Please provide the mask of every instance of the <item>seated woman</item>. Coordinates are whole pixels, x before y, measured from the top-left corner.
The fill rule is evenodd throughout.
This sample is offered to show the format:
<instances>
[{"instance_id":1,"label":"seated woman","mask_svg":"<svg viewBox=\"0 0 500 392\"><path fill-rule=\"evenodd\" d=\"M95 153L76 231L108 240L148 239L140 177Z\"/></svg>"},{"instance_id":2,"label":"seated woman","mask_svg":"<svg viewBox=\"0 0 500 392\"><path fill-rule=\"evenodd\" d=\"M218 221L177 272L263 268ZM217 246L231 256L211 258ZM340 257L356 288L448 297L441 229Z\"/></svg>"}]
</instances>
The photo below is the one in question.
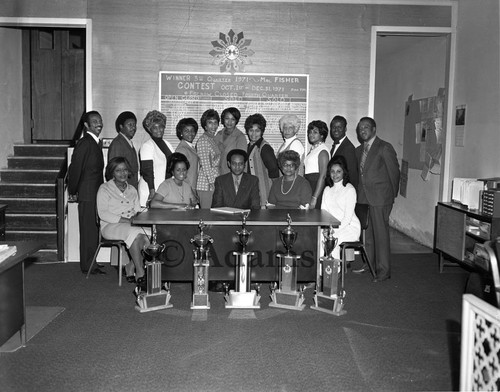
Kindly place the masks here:
<instances>
[{"instance_id":1,"label":"seated woman","mask_svg":"<svg viewBox=\"0 0 500 392\"><path fill-rule=\"evenodd\" d=\"M357 199L355 187L349 181L349 177L346 160L343 156L335 156L328 162L327 171L326 186L323 193L321 208L328 212L341 222L339 227L334 230L334 236L338 239L338 243L333 252L333 257L339 259L340 257L340 243L348 241L358 241L360 236L361 228L360 222L355 213L355 207Z\"/></svg>"},{"instance_id":2,"label":"seated woman","mask_svg":"<svg viewBox=\"0 0 500 392\"><path fill-rule=\"evenodd\" d=\"M299 167L301 162L299 154L292 150L288 150L281 152L278 156L278 163L283 175L281 178L274 181L270 191L268 200L271 208L273 207L280 209L290 209L309 208L309 203L312 195L312 191L308 181L296 173Z\"/></svg>"},{"instance_id":3,"label":"seated woman","mask_svg":"<svg viewBox=\"0 0 500 392\"><path fill-rule=\"evenodd\" d=\"M167 171L173 176L161 183L151 201L151 208L162 208L166 209L179 208L193 208L198 202L197 198L190 184L186 181L188 172L190 165L188 160L185 155L175 152L170 157Z\"/></svg>"},{"instance_id":4,"label":"seated woman","mask_svg":"<svg viewBox=\"0 0 500 392\"><path fill-rule=\"evenodd\" d=\"M128 161L122 157L114 157L109 161L105 171L106 182L101 185L97 194L97 209L100 220L101 233L104 238L109 239L116 239L123 240L126 244L132 259L132 263L126 264L125 269L128 283L136 281L141 285L145 283L142 251L145 246L149 245L148 232L141 227L131 225L131 220L140 210L139 196L135 188L127 183L127 181L130 170Z\"/></svg>"}]
</instances>

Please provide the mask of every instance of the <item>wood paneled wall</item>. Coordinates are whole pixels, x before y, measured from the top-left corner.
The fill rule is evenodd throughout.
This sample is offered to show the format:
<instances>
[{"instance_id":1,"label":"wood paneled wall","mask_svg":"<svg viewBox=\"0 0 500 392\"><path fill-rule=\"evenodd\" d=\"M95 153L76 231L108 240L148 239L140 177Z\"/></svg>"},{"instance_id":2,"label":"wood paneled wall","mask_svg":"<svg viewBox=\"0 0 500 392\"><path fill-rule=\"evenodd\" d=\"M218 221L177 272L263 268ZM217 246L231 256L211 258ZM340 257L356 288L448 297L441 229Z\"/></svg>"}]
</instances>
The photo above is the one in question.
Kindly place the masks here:
<instances>
[{"instance_id":1,"label":"wood paneled wall","mask_svg":"<svg viewBox=\"0 0 500 392\"><path fill-rule=\"evenodd\" d=\"M211 41L217 39L220 32L227 33L231 28L237 33L243 31L246 38L253 40L250 46L255 52L251 59L253 64L247 66L245 71L256 73L294 73L310 75L309 120L320 119L328 123L335 113L345 115L349 124L348 132L354 139L354 125L360 117L367 114L371 25L432 26L449 27L451 22L450 7L290 3L236 2L200 0L196 2L182 1L176 2L149 0L88 0L88 17L93 19L93 100L95 109L100 110L106 123L104 137L113 137L114 119L122 110L133 110L141 120L149 110L158 108L158 74L159 70L218 72L218 67L212 64L212 57L208 54L212 48ZM141 129L136 136L139 140L147 137Z\"/></svg>"},{"instance_id":2,"label":"wood paneled wall","mask_svg":"<svg viewBox=\"0 0 500 392\"><path fill-rule=\"evenodd\" d=\"M139 0L3 0L0 5L0 16L25 17L90 18L93 22L93 46L92 61L93 83L93 109L101 111L105 124L103 137L114 137L114 119L122 110L133 110L141 120L149 110L158 108L158 74L160 70L170 71L217 72L219 67L212 64L211 41L217 39L220 32L227 33L231 28L238 34L241 30L252 42L250 48L256 52L251 59L253 63L245 68L248 73L294 73L310 75L309 105L309 120L320 119L328 123L334 114L343 114L348 120L348 135L354 140L354 126L360 117L367 114L368 106L370 39L372 25L427 26L449 27L451 23L451 7L443 6L381 5L267 2L241 2L202 0ZM138 143L148 138L141 128L136 137Z\"/></svg>"}]
</instances>

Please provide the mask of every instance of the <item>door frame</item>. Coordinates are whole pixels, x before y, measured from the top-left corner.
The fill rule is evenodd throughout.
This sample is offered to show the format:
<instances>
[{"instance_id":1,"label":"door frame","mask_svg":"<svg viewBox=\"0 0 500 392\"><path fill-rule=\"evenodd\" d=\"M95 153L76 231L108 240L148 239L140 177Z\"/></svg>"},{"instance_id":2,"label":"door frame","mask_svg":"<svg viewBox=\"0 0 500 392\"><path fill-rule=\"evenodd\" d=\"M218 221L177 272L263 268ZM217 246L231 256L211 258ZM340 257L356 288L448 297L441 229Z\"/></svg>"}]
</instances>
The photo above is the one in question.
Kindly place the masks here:
<instances>
[{"instance_id":1,"label":"door frame","mask_svg":"<svg viewBox=\"0 0 500 392\"><path fill-rule=\"evenodd\" d=\"M85 107L87 111L92 110L93 108L92 81L92 20L84 18L48 18L26 17L0 17L0 27L15 27L24 28L28 27L57 28L81 28L85 29L86 40L85 53Z\"/></svg>"},{"instance_id":2,"label":"door frame","mask_svg":"<svg viewBox=\"0 0 500 392\"><path fill-rule=\"evenodd\" d=\"M457 5L452 5L451 10L452 14L451 23L451 27L431 27L409 26L372 26L371 33L370 69L369 86L369 100L368 115L373 117L374 113L375 89L376 64L377 44L377 36L381 33L395 33L403 35L426 34L438 33L449 36L449 53L447 89L446 130L444 147L441 165L442 170L439 197L439 201L448 201L451 196L450 190L451 186L450 172L452 131L454 108L454 86L455 74L456 52L456 37Z\"/></svg>"}]
</instances>

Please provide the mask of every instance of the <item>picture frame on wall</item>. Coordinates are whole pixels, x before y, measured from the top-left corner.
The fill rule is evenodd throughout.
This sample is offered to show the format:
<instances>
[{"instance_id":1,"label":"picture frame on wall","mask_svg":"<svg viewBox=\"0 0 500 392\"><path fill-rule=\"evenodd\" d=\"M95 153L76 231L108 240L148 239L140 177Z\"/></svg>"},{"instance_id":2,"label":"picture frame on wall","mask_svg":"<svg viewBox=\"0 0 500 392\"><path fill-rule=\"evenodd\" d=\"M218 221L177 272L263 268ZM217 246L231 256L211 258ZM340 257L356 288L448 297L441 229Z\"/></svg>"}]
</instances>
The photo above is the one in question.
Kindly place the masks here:
<instances>
[{"instance_id":1,"label":"picture frame on wall","mask_svg":"<svg viewBox=\"0 0 500 392\"><path fill-rule=\"evenodd\" d=\"M103 138L102 141L102 147L105 148L109 148L110 145L113 140L113 138Z\"/></svg>"}]
</instances>

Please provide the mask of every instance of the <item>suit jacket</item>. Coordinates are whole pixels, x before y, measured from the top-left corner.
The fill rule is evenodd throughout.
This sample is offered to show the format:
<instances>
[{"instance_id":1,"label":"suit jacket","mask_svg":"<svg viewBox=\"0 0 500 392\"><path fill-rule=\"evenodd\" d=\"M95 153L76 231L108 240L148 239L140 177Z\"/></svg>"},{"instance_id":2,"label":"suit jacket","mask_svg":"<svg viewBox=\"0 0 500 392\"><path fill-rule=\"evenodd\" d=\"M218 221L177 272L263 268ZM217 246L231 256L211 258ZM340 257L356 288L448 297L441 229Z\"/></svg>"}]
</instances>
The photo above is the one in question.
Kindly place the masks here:
<instances>
[{"instance_id":1,"label":"suit jacket","mask_svg":"<svg viewBox=\"0 0 500 392\"><path fill-rule=\"evenodd\" d=\"M232 173L227 173L216 178L215 183L215 187L211 207L230 207L246 209L260 209L259 182L257 177L247 173L243 173L238 189L237 195L236 195Z\"/></svg>"},{"instance_id":2,"label":"suit jacket","mask_svg":"<svg viewBox=\"0 0 500 392\"><path fill-rule=\"evenodd\" d=\"M101 148L89 134L85 133L84 137L79 140L76 145L71 159L71 163L68 172L68 191L70 195L78 194L78 201L95 201L98 189L103 182L103 176L104 162Z\"/></svg>"},{"instance_id":3,"label":"suit jacket","mask_svg":"<svg viewBox=\"0 0 500 392\"><path fill-rule=\"evenodd\" d=\"M382 140L376 136L371 146L366 159L363 172L359 173L358 199L357 203L365 203L376 206L392 205L398 193L400 176L399 165L397 158L396 152L391 144ZM356 147L356 156L359 164L361 160L363 145Z\"/></svg>"},{"instance_id":4,"label":"suit jacket","mask_svg":"<svg viewBox=\"0 0 500 392\"><path fill-rule=\"evenodd\" d=\"M179 144L176 149L176 151L185 155L189 162L190 166L189 171L188 169L186 181L190 184L193 189L196 189L198 175L199 161L199 157L195 149L189 145L185 140L181 140Z\"/></svg>"},{"instance_id":5,"label":"suit jacket","mask_svg":"<svg viewBox=\"0 0 500 392\"><path fill-rule=\"evenodd\" d=\"M129 174L129 178L128 183L138 190L138 179L139 163L137 153L135 149L131 147L127 140L125 140L125 136L120 134L114 138L109 147L108 152L108 161L113 158L120 156L126 158L130 165L131 169L131 173Z\"/></svg>"},{"instance_id":6,"label":"suit jacket","mask_svg":"<svg viewBox=\"0 0 500 392\"><path fill-rule=\"evenodd\" d=\"M339 146L335 154L333 154L334 148L332 146L331 154L332 158L335 156L342 156L346 159L347 167L351 184L357 189L358 185L359 178L358 169L358 161L356 157L355 147L351 141L346 137Z\"/></svg>"}]
</instances>

